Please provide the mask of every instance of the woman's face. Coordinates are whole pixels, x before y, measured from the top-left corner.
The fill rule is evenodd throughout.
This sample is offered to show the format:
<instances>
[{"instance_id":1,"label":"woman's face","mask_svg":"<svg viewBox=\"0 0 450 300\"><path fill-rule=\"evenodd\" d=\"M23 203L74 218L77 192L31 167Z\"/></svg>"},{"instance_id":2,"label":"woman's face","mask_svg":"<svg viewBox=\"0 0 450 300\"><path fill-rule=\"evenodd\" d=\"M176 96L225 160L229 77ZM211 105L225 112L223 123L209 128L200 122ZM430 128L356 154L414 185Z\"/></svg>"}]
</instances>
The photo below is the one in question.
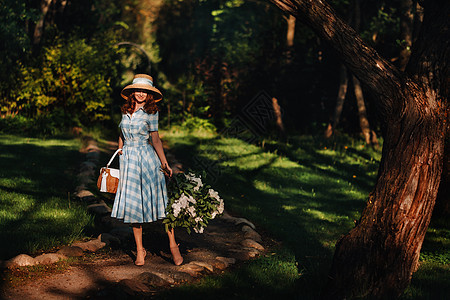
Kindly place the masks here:
<instances>
[{"instance_id":1,"label":"woman's face","mask_svg":"<svg viewBox=\"0 0 450 300\"><path fill-rule=\"evenodd\" d=\"M136 90L134 94L136 102L141 103L145 101L147 97L147 95L148 95L146 91L140 90Z\"/></svg>"}]
</instances>

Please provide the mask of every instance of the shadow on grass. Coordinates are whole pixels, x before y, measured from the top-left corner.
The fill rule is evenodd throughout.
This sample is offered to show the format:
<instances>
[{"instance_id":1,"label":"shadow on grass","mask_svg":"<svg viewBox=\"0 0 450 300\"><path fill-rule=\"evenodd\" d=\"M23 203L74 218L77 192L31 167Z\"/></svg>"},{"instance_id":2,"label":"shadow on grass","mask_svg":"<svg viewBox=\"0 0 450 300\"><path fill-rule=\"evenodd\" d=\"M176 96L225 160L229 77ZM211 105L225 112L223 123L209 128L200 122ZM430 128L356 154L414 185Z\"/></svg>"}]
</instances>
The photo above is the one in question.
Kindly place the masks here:
<instances>
[{"instance_id":1,"label":"shadow on grass","mask_svg":"<svg viewBox=\"0 0 450 300\"><path fill-rule=\"evenodd\" d=\"M57 244L61 240L69 240L79 236L88 218L83 208L79 208L76 203L69 203L68 198L74 186L73 182L74 174L81 157L74 144L60 145L48 143L38 147L39 141L28 143L29 139L11 136L3 136L0 145L0 193L0 210L2 214L0 218L0 240L9 242L0 244L0 259L6 259L24 252L28 253Z\"/></svg>"},{"instance_id":2,"label":"shadow on grass","mask_svg":"<svg viewBox=\"0 0 450 300\"><path fill-rule=\"evenodd\" d=\"M302 299L313 299L317 298L326 280L336 240L352 228L354 219L358 217L365 204L359 195L351 197L342 185L327 181L326 178L352 182L348 188L367 195L375 178L366 175L367 169L339 162L319 153L311 144L301 148L302 156L296 153L295 145L281 150L266 144L264 148L252 148L247 152L237 150L232 154L216 149L226 148L225 140L218 138L200 138L187 136L171 143L171 151L184 163L185 169L190 168L201 171L207 166L215 166L212 171L218 180L210 183L225 200L226 209L234 215L248 218L257 225L259 231L263 230L276 239L282 241L284 247L278 250L284 254L261 258L227 275L222 276L222 280L208 279L198 286L181 287L163 294L162 298L173 298L177 295L204 295L204 298L214 294L220 298L271 299L282 296L296 297L301 295ZM293 255L297 267L294 282L289 282L285 274L277 274L277 267L269 269L261 265L268 264L272 260L279 260ZM254 163L254 155L266 156L261 163ZM292 163L281 165L281 160L287 158ZM334 167L329 169L323 169L327 164ZM280 279L287 282L279 283ZM213 287L208 287L206 281ZM237 292L241 297L236 297Z\"/></svg>"}]
</instances>

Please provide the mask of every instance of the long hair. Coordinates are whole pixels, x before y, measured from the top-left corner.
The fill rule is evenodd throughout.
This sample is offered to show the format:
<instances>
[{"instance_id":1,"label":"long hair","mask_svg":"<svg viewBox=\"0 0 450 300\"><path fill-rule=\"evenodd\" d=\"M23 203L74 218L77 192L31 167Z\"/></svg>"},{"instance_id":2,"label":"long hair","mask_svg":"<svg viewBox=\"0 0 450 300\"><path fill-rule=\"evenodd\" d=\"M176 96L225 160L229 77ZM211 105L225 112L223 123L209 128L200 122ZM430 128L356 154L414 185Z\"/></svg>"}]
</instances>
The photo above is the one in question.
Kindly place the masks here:
<instances>
[{"instance_id":1,"label":"long hair","mask_svg":"<svg viewBox=\"0 0 450 300\"><path fill-rule=\"evenodd\" d=\"M144 106L143 108L146 113L150 114L154 114L159 111L159 109L156 104L154 100L153 94L149 93L147 93L147 97L146 97ZM123 114L130 113L131 115L134 111L136 105L134 92L132 92L128 97L125 104L121 106L121 110Z\"/></svg>"}]
</instances>

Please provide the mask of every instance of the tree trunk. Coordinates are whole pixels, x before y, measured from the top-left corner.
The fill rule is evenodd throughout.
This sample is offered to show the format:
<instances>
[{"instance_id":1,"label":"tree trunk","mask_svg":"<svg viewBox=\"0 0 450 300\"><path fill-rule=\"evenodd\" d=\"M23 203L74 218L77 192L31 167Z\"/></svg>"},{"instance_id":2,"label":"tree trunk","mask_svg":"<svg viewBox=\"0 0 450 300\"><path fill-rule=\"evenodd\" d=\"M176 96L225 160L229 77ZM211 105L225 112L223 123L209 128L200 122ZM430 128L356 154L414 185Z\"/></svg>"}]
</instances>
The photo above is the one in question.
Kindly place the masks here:
<instances>
[{"instance_id":1,"label":"tree trunk","mask_svg":"<svg viewBox=\"0 0 450 300\"><path fill-rule=\"evenodd\" d=\"M284 125L282 119L281 107L280 106L278 103L278 101L274 96L272 99L272 105L274 112L276 120L276 125L278 133L279 138L284 139L285 139L286 135L285 134L285 130Z\"/></svg>"},{"instance_id":2,"label":"tree trunk","mask_svg":"<svg viewBox=\"0 0 450 300\"><path fill-rule=\"evenodd\" d=\"M400 34L402 45L402 49L399 55L399 70L404 71L408 62L410 55L410 51L412 44L413 24L414 20L414 16L412 11L413 7L413 0L402 0L400 7L401 12L400 23Z\"/></svg>"},{"instance_id":3,"label":"tree trunk","mask_svg":"<svg viewBox=\"0 0 450 300\"><path fill-rule=\"evenodd\" d=\"M343 107L347 91L348 83L348 79L347 70L345 66L346 65L341 65L340 70L340 81L336 103L335 111L333 117L332 122L328 124L327 128L325 132L325 137L328 138L332 136L335 132L335 130L339 122Z\"/></svg>"},{"instance_id":4,"label":"tree trunk","mask_svg":"<svg viewBox=\"0 0 450 300\"><path fill-rule=\"evenodd\" d=\"M354 91L358 109L358 113L360 125L361 130L365 139L366 145L378 146L378 142L375 131L371 130L367 116L367 112L362 89L359 80L354 76L352 77L353 81ZM354 10L354 28L357 33L359 32L360 26L361 15L360 0L353 0Z\"/></svg>"},{"instance_id":5,"label":"tree trunk","mask_svg":"<svg viewBox=\"0 0 450 300\"><path fill-rule=\"evenodd\" d=\"M345 236L338 241L330 273L330 280L323 297L331 299L344 299L360 297L385 298L398 297L407 286L417 266L420 250L432 214L442 169L445 131L444 120L449 105L445 100L448 95L448 83L450 55L448 15L450 11L450 1L438 0L425 1L425 12L421 32L412 50L411 57L405 73L400 72L370 47L364 43L354 30L342 21L325 1L299 0L270 0L282 10L292 14L308 25L337 51L344 63L367 88L372 95L386 130L384 146L376 185L370 195L359 224Z\"/></svg>"},{"instance_id":6,"label":"tree trunk","mask_svg":"<svg viewBox=\"0 0 450 300\"><path fill-rule=\"evenodd\" d=\"M287 19L287 28L286 45L288 48L292 48L294 45L294 41L295 29L296 19L293 15L289 15L289 16Z\"/></svg>"},{"instance_id":7,"label":"tree trunk","mask_svg":"<svg viewBox=\"0 0 450 300\"><path fill-rule=\"evenodd\" d=\"M44 22L50 6L53 1L54 0L42 0L40 5L41 11L41 15L35 27L33 37L33 44L36 45L40 44L41 39L42 39L44 28Z\"/></svg>"},{"instance_id":8,"label":"tree trunk","mask_svg":"<svg viewBox=\"0 0 450 300\"><path fill-rule=\"evenodd\" d=\"M378 146L378 141L376 135L374 131L370 129L369 120L368 122L366 107L362 90L361 85L358 79L354 75L352 79L353 81L354 91L356 99L358 109L358 113L360 125L361 130L363 134L367 145Z\"/></svg>"},{"instance_id":9,"label":"tree trunk","mask_svg":"<svg viewBox=\"0 0 450 300\"><path fill-rule=\"evenodd\" d=\"M285 53L286 59L286 64L290 64L292 62L293 54L294 39L295 33L296 18L292 15L289 15L289 17L285 18L287 23L286 45L286 55Z\"/></svg>"}]
</instances>

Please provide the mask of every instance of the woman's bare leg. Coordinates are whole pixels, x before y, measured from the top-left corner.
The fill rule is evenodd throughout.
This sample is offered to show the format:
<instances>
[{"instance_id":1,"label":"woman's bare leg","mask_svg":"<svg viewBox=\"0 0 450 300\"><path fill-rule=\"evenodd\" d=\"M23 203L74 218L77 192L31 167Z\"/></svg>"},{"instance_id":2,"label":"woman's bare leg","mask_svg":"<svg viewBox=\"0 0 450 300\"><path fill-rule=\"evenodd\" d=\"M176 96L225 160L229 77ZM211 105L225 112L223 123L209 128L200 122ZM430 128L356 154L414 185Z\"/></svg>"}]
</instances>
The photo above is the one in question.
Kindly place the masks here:
<instances>
[{"instance_id":1,"label":"woman's bare leg","mask_svg":"<svg viewBox=\"0 0 450 300\"><path fill-rule=\"evenodd\" d=\"M144 247L143 249L142 234L142 225L138 224L133 224L132 229L133 227L133 232L136 244L136 250L137 252L136 257L135 264L140 266L145 264L145 257L146 253Z\"/></svg>"},{"instance_id":2,"label":"woman's bare leg","mask_svg":"<svg viewBox=\"0 0 450 300\"><path fill-rule=\"evenodd\" d=\"M174 229L173 228L167 232L169 239L169 244L173 259L175 265L181 265L183 261L183 257L181 255L179 250L178 245L176 242L174 233Z\"/></svg>"}]
</instances>

